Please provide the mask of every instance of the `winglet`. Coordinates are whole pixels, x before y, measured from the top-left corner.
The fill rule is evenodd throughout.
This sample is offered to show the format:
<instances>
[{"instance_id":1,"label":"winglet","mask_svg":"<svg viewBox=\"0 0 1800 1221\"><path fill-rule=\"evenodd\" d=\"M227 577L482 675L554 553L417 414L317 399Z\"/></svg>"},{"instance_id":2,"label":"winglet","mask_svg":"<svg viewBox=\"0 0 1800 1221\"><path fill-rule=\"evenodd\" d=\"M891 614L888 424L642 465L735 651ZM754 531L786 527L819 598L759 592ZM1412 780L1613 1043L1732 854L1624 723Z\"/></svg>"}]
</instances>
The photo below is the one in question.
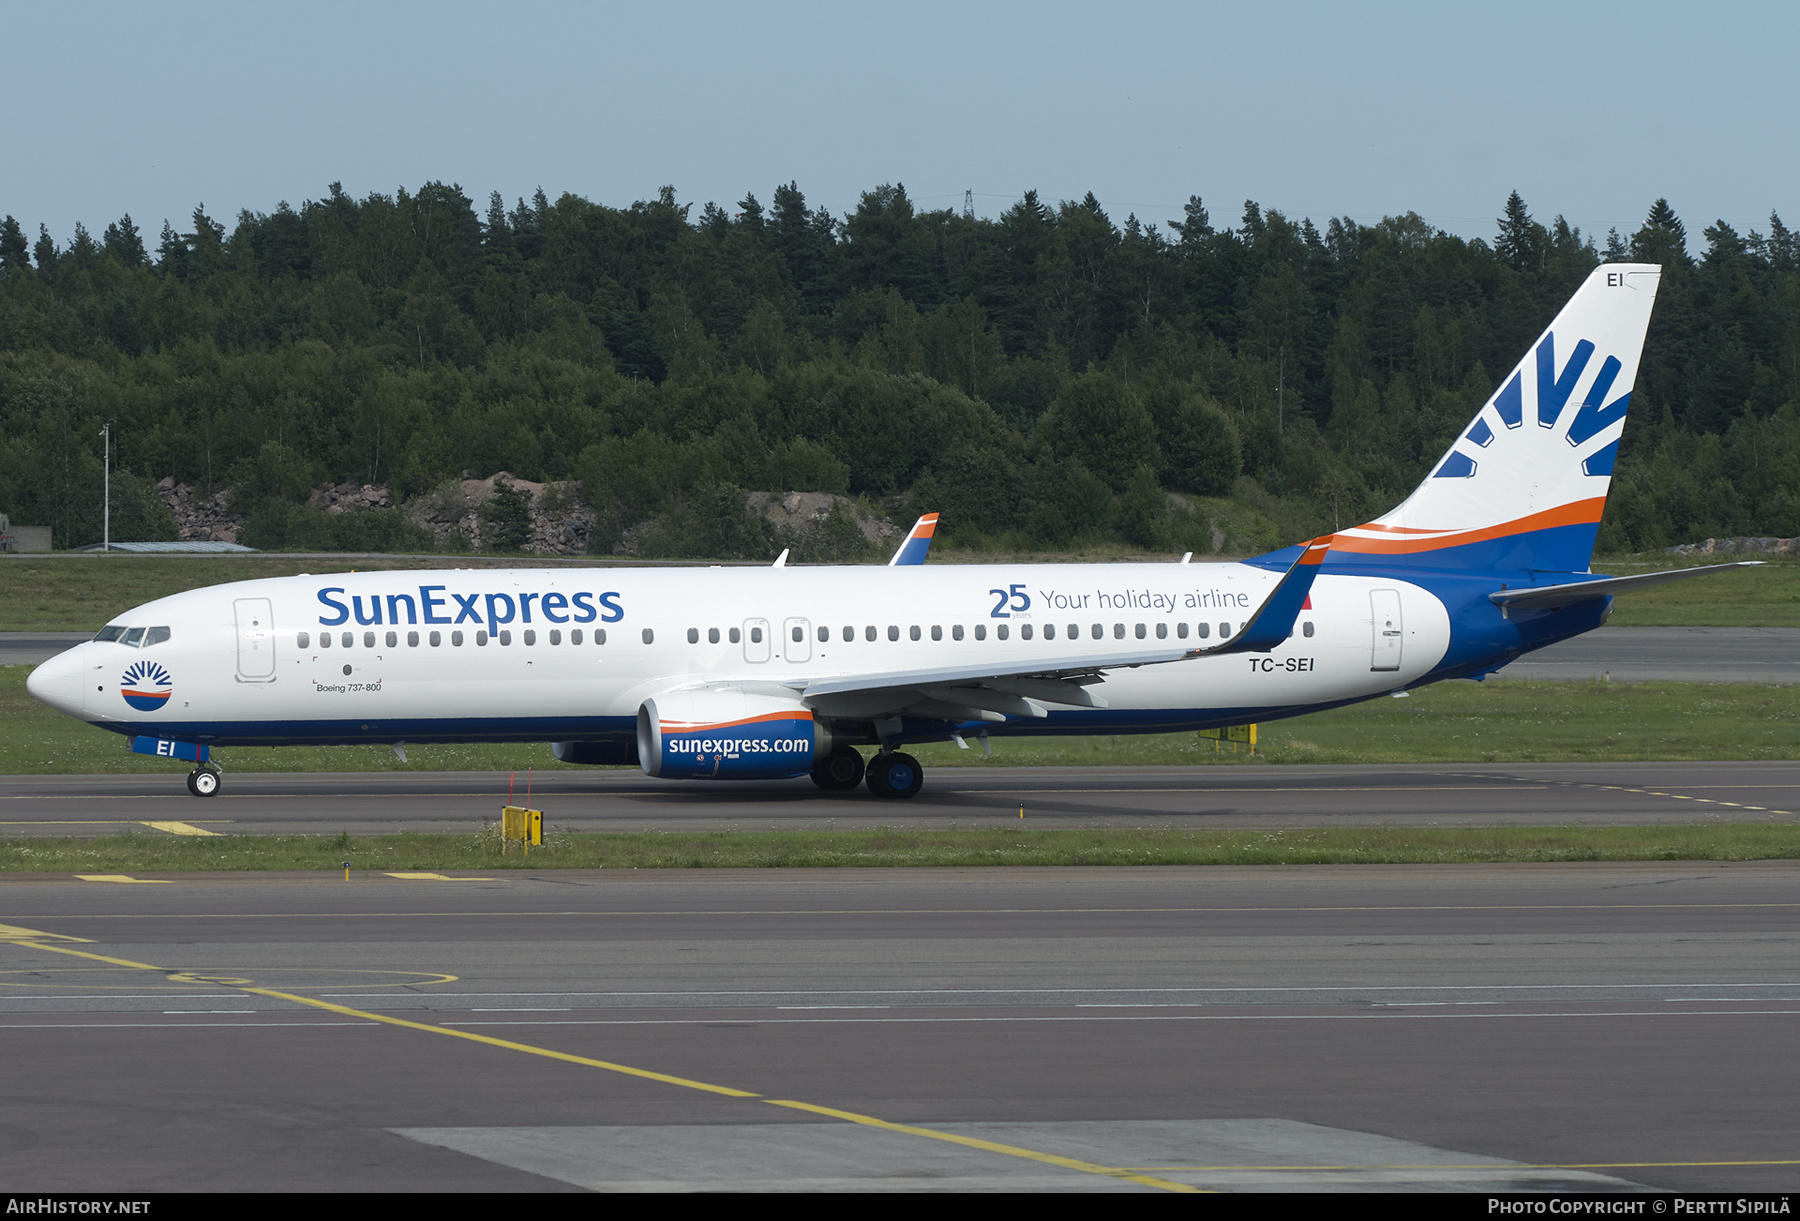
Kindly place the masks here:
<instances>
[{"instance_id":1,"label":"winglet","mask_svg":"<svg viewBox=\"0 0 1800 1221\"><path fill-rule=\"evenodd\" d=\"M889 566L923 565L939 518L939 513L933 512L922 515L915 524L889 562Z\"/></svg>"},{"instance_id":2,"label":"winglet","mask_svg":"<svg viewBox=\"0 0 1800 1221\"><path fill-rule=\"evenodd\" d=\"M1302 547L1301 553L1274 590L1233 638L1210 649L1196 650L1195 655L1215 655L1249 652L1267 652L1278 646L1292 635L1296 621L1309 596L1311 587L1336 536L1328 535L1311 540Z\"/></svg>"}]
</instances>

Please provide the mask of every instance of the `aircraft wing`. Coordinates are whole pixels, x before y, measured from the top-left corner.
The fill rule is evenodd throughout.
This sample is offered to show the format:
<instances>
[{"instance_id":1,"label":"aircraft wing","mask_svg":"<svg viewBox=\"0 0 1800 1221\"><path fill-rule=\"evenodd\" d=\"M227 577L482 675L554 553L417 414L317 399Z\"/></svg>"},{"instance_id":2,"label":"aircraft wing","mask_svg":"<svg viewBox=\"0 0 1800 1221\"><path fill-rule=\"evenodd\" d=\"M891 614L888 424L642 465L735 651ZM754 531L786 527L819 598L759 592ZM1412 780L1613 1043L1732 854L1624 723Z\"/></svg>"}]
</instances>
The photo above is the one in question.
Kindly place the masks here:
<instances>
[{"instance_id":1,"label":"aircraft wing","mask_svg":"<svg viewBox=\"0 0 1800 1221\"><path fill-rule=\"evenodd\" d=\"M1103 680L1106 671L1227 654L1270 651L1288 638L1332 541L1329 536L1309 542L1279 583L1236 634L1209 647L1148 646L1123 653L1089 650L1053 658L1021 659L1015 667L996 669L992 658L979 665L857 674L817 679L795 687L807 704L823 715L860 719L908 715L967 721L1001 721L1010 716L1046 717L1045 704L1105 708L1105 700L1086 688Z\"/></svg>"}]
</instances>

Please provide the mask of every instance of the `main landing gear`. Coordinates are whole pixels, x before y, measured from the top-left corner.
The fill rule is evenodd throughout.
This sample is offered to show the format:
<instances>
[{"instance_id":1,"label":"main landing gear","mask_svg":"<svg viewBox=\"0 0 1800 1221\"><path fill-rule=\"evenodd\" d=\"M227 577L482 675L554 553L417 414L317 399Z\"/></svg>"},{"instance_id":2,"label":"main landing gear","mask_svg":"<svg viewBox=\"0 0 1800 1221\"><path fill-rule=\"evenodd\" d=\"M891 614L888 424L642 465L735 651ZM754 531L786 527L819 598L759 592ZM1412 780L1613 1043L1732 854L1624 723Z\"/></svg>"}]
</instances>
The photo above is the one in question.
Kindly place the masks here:
<instances>
[{"instance_id":1,"label":"main landing gear","mask_svg":"<svg viewBox=\"0 0 1800 1221\"><path fill-rule=\"evenodd\" d=\"M202 766L189 773L187 780L187 786L191 794L197 797L212 797L218 793L221 782L221 774L217 769Z\"/></svg>"},{"instance_id":2,"label":"main landing gear","mask_svg":"<svg viewBox=\"0 0 1800 1221\"><path fill-rule=\"evenodd\" d=\"M867 764L866 783L872 793L885 798L911 798L922 789L923 769L915 758L902 752L885 752L874 757Z\"/></svg>"},{"instance_id":3,"label":"main landing gear","mask_svg":"<svg viewBox=\"0 0 1800 1221\"><path fill-rule=\"evenodd\" d=\"M811 772L811 778L818 787L830 791L850 791L865 781L871 793L884 798L911 798L922 788L923 770L917 760L908 754L892 752L877 754L865 764L860 752L846 744L834 749L829 757Z\"/></svg>"},{"instance_id":4,"label":"main landing gear","mask_svg":"<svg viewBox=\"0 0 1800 1221\"><path fill-rule=\"evenodd\" d=\"M818 787L827 790L853 790L864 779L865 767L860 753L850 746L840 745L834 749L827 759L812 770L811 778Z\"/></svg>"}]
</instances>

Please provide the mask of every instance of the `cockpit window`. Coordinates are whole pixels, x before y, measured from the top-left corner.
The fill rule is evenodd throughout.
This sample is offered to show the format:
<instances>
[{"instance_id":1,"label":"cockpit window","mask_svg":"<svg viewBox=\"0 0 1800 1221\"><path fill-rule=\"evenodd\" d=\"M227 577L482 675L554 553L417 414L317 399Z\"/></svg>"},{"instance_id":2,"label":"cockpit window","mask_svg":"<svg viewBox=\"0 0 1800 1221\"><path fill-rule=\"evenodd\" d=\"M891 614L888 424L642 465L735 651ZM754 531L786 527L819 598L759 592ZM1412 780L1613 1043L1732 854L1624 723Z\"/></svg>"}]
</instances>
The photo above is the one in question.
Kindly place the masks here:
<instances>
[{"instance_id":1,"label":"cockpit window","mask_svg":"<svg viewBox=\"0 0 1800 1221\"><path fill-rule=\"evenodd\" d=\"M143 646L147 647L168 641L172 635L169 626L153 626L148 629L144 638Z\"/></svg>"},{"instance_id":2,"label":"cockpit window","mask_svg":"<svg viewBox=\"0 0 1800 1221\"><path fill-rule=\"evenodd\" d=\"M144 627L134 627L126 630L120 642L128 647L140 647L146 631Z\"/></svg>"},{"instance_id":3,"label":"cockpit window","mask_svg":"<svg viewBox=\"0 0 1800 1221\"><path fill-rule=\"evenodd\" d=\"M97 642L111 642L119 640L126 630L123 625L106 625L92 639Z\"/></svg>"}]
</instances>

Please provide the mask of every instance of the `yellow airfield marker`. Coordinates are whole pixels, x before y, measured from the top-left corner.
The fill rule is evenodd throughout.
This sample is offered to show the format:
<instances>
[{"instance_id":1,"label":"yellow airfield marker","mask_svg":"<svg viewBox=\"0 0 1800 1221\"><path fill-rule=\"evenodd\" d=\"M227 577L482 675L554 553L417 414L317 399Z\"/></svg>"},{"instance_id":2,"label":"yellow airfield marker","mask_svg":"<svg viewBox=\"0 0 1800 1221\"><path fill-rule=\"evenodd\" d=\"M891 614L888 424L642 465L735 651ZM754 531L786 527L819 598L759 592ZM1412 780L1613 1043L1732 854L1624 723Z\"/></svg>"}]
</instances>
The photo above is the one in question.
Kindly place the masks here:
<instances>
[{"instance_id":1,"label":"yellow airfield marker","mask_svg":"<svg viewBox=\"0 0 1800 1221\"><path fill-rule=\"evenodd\" d=\"M162 879L140 879L121 874L77 874L73 875L80 880L96 882L140 884L173 884L172 880Z\"/></svg>"},{"instance_id":2,"label":"yellow airfield marker","mask_svg":"<svg viewBox=\"0 0 1800 1221\"><path fill-rule=\"evenodd\" d=\"M220 833L210 831L186 822L174 821L143 821L141 825L175 835L188 836L219 836Z\"/></svg>"}]
</instances>

